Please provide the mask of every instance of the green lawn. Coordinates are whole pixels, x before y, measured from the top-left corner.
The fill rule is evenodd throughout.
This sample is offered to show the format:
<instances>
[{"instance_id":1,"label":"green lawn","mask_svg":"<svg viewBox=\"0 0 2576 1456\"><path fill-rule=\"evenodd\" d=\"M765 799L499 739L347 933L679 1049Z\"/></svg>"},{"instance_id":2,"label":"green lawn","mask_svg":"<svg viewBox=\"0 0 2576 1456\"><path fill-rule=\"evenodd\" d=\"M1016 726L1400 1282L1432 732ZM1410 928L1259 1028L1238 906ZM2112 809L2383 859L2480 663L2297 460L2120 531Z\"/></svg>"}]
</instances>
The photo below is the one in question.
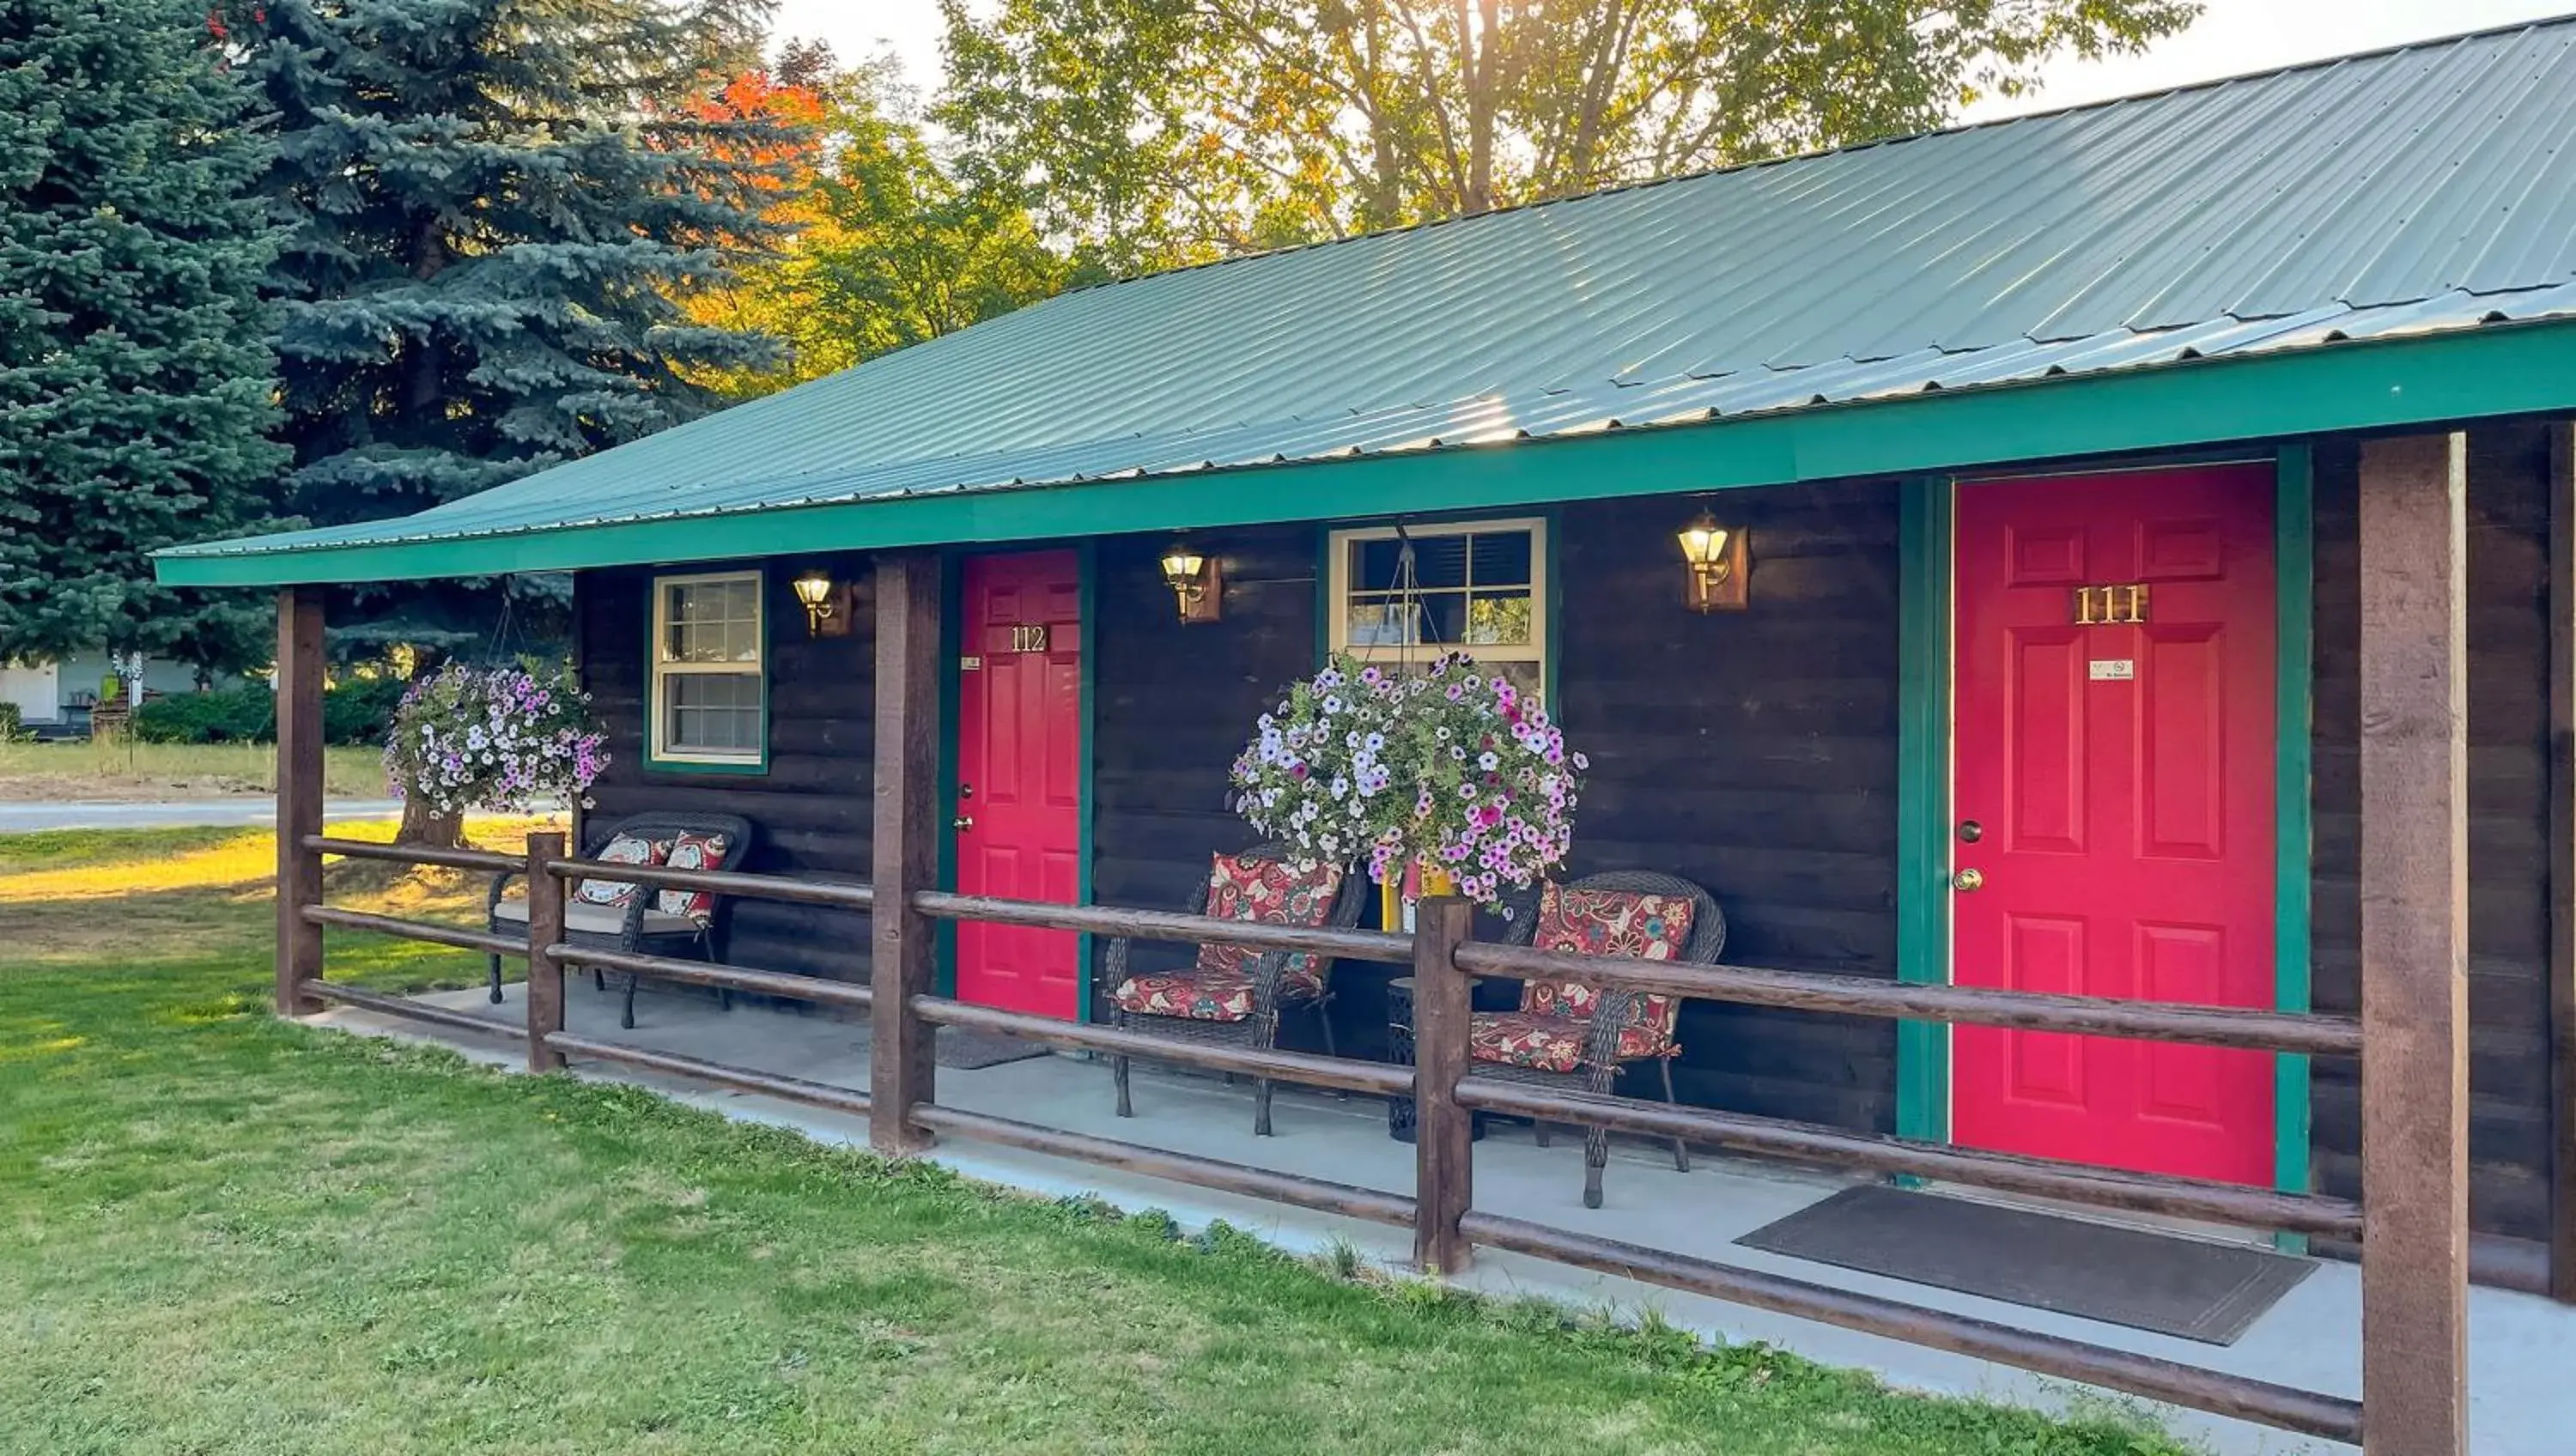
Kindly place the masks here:
<instances>
[{"instance_id":1,"label":"green lawn","mask_svg":"<svg viewBox=\"0 0 2576 1456\"><path fill-rule=\"evenodd\" d=\"M0 800L127 801L200 798L274 793L275 746L270 744L175 745L116 741L0 741ZM336 746L325 749L325 789L334 796L374 799L389 797L380 749Z\"/></svg>"},{"instance_id":2,"label":"green lawn","mask_svg":"<svg viewBox=\"0 0 2576 1456\"><path fill-rule=\"evenodd\" d=\"M825 1452L1461 1452L2139 1456L2178 1448L2109 1419L2074 1427L1971 1403L1908 1397L1752 1346L1707 1353L1654 1321L1624 1334L1600 1314L1468 1300L1426 1285L1286 1260L1236 1235L1175 1240L1165 1220L1023 1199L678 1107L634 1090L490 1073L450 1055L307 1031L266 1016L264 833L146 832L0 838L0 1452L82 1453ZM332 870L339 902L447 918L470 913L473 883L350 863ZM353 936L333 940L334 971L390 987L469 982L480 970L471 956Z\"/></svg>"}]
</instances>

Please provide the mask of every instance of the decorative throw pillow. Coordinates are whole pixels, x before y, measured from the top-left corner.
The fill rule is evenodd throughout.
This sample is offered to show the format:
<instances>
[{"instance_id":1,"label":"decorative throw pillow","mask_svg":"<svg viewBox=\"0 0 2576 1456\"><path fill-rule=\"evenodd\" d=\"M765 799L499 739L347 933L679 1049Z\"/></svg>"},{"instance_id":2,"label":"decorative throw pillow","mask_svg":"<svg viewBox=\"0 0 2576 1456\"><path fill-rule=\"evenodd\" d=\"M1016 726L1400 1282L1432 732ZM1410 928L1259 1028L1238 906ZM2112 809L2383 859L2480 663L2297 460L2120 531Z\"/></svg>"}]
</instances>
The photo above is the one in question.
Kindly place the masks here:
<instances>
[{"instance_id":1,"label":"decorative throw pillow","mask_svg":"<svg viewBox=\"0 0 2576 1456\"><path fill-rule=\"evenodd\" d=\"M1546 951L1652 960L1677 959L1688 944L1696 906L1689 896L1602 890L1571 890L1550 882L1543 887L1533 939L1534 948ZM1598 999L1598 988L1587 983L1531 981L1525 984L1521 1009L1528 1014L1574 1019L1590 1018ZM1675 1008L1671 997L1645 996L1637 1007L1637 1022L1650 1027L1668 1027Z\"/></svg>"},{"instance_id":2,"label":"decorative throw pillow","mask_svg":"<svg viewBox=\"0 0 2576 1456\"><path fill-rule=\"evenodd\" d=\"M1322 926L1329 916L1342 884L1342 868L1323 864L1302 872L1282 861L1218 853L1213 858L1205 911L1209 917L1302 926ZM1321 958L1309 952L1290 955L1279 984L1289 999L1310 999L1322 993L1324 976ZM1257 954L1242 946L1209 944L1200 947L1196 964L1201 971L1248 978Z\"/></svg>"},{"instance_id":3,"label":"decorative throw pillow","mask_svg":"<svg viewBox=\"0 0 2576 1456\"><path fill-rule=\"evenodd\" d=\"M729 848L729 839L725 834L682 831L671 841L663 862L667 868L717 870L723 868ZM659 891L656 907L661 913L692 918L703 928L709 923L716 897L708 892L666 888Z\"/></svg>"},{"instance_id":4,"label":"decorative throw pillow","mask_svg":"<svg viewBox=\"0 0 2576 1456\"><path fill-rule=\"evenodd\" d=\"M620 833L595 857L602 862L650 866L662 864L668 849L668 843ZM635 899L641 887L631 882L585 879L575 890L573 897L579 903L622 909Z\"/></svg>"}]
</instances>

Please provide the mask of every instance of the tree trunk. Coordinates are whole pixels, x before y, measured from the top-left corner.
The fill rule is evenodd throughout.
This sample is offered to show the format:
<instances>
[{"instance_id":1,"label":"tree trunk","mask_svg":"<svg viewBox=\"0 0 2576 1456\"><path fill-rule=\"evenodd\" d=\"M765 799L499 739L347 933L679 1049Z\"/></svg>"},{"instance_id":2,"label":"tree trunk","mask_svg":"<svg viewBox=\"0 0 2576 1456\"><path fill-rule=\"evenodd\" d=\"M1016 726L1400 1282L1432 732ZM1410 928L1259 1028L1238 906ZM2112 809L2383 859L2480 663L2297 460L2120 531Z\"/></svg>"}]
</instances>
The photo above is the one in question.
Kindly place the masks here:
<instances>
[{"instance_id":1,"label":"tree trunk","mask_svg":"<svg viewBox=\"0 0 2576 1456\"><path fill-rule=\"evenodd\" d=\"M406 799L395 842L400 845L439 848L465 848L462 813L444 813L433 809L426 799L416 795Z\"/></svg>"}]
</instances>

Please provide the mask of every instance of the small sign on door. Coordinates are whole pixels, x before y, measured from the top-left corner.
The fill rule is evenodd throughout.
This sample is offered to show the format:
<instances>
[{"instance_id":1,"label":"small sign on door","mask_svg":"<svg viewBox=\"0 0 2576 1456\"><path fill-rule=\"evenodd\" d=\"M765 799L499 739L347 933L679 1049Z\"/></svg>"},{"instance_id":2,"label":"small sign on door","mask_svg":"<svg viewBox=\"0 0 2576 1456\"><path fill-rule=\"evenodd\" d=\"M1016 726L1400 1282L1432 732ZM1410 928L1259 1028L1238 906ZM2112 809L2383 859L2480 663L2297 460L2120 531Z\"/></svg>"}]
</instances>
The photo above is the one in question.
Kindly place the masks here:
<instances>
[{"instance_id":1,"label":"small sign on door","mask_svg":"<svg viewBox=\"0 0 2576 1456\"><path fill-rule=\"evenodd\" d=\"M2089 661L2089 678L2094 681L2130 681L2135 679L2135 663L2133 659L2102 659Z\"/></svg>"}]
</instances>

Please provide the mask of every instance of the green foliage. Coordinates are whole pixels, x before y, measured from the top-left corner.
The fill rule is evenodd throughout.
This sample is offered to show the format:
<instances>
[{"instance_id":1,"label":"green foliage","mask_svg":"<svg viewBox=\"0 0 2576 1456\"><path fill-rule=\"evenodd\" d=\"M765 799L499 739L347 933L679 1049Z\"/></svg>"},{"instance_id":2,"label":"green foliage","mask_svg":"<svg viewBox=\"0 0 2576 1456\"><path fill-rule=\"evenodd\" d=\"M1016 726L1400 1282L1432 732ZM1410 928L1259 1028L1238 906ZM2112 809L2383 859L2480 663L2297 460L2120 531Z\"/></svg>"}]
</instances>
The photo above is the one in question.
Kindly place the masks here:
<instances>
[{"instance_id":1,"label":"green foliage","mask_svg":"<svg viewBox=\"0 0 2576 1456\"><path fill-rule=\"evenodd\" d=\"M24 728L21 707L15 702L0 701L0 744L17 742L28 736Z\"/></svg>"},{"instance_id":2,"label":"green foliage","mask_svg":"<svg viewBox=\"0 0 2576 1456\"><path fill-rule=\"evenodd\" d=\"M2029 91L2049 56L2133 51L2195 19L2199 0L1985 0L1930 8L1913 0L1618 0L1574 6L1538 0L1251 0L943 0L952 87L936 118L958 141L969 180L1036 207L1043 233L1077 240L1083 260L1121 272L1436 218L1932 127L1978 96Z\"/></svg>"},{"instance_id":3,"label":"green foliage","mask_svg":"<svg viewBox=\"0 0 2576 1456\"><path fill-rule=\"evenodd\" d=\"M285 457L263 435L272 421L273 366L258 292L275 240L249 184L267 164L267 144L242 123L251 98L208 50L203 6L180 0L0 0L0 659L57 657L90 649L143 650L213 669L234 669L258 658L266 603L256 598L154 586L147 553L169 544L249 531L265 524L265 489Z\"/></svg>"},{"instance_id":4,"label":"green foliage","mask_svg":"<svg viewBox=\"0 0 2576 1456\"><path fill-rule=\"evenodd\" d=\"M692 108L722 76L755 60L763 0L227 0L218 10L241 72L275 115L276 161L259 186L290 228L280 261L282 396L294 458L286 493L295 510L322 526L413 513L702 414L719 401L694 380L707 371L763 367L775 354L771 340L690 320L674 298L720 281L737 257L767 241L761 199L777 124L769 118L709 119ZM490 635L497 607L491 584L359 588L353 610L334 611L343 644L417 643L452 649ZM561 612L562 584L525 585L518 609L540 631Z\"/></svg>"},{"instance_id":5,"label":"green foliage","mask_svg":"<svg viewBox=\"0 0 2576 1456\"><path fill-rule=\"evenodd\" d=\"M251 683L224 690L170 694L152 699L138 709L132 721L134 736L142 742L168 744L273 743L276 730L274 693L265 683ZM325 743L337 746L382 746L407 684L396 678L380 675L349 678L326 689L322 703Z\"/></svg>"},{"instance_id":6,"label":"green foliage","mask_svg":"<svg viewBox=\"0 0 2576 1456\"><path fill-rule=\"evenodd\" d=\"M1015 199L965 188L933 152L891 61L839 70L827 50L807 47L779 69L800 83L728 91L730 109L811 118L810 143L790 158L793 185L771 215L794 239L774 257L741 269L731 283L692 295L689 312L701 321L774 336L788 345L781 367L728 374L715 382L730 395L749 396L812 379L991 318L1057 292L1073 278L1068 264L1041 239L1028 210Z\"/></svg>"}]
</instances>

